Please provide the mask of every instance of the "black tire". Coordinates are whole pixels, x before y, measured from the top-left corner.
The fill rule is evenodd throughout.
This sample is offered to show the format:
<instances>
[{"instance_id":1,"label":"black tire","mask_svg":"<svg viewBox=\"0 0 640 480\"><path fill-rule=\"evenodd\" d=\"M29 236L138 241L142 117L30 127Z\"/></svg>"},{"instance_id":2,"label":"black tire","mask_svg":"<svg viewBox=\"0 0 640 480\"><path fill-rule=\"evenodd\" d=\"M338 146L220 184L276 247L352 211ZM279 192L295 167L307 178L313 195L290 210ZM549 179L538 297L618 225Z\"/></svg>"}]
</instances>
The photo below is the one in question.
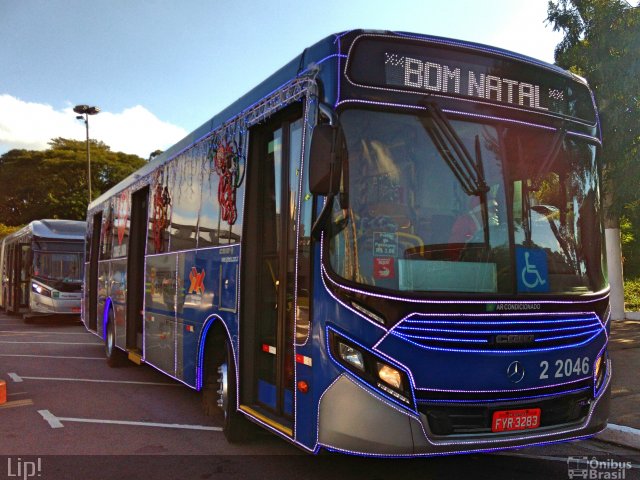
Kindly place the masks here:
<instances>
[{"instance_id":1,"label":"black tire","mask_svg":"<svg viewBox=\"0 0 640 480\"><path fill-rule=\"evenodd\" d=\"M250 435L250 425L243 415L237 412L237 398L235 364L230 344L228 339L214 336L218 341L207 342L208 352L205 352L205 371L202 398L204 412L209 416L223 415L223 432L227 440L231 443L239 443L247 441Z\"/></svg>"},{"instance_id":2,"label":"black tire","mask_svg":"<svg viewBox=\"0 0 640 480\"><path fill-rule=\"evenodd\" d=\"M110 367L117 367L123 365L125 356L124 352L117 348L115 344L115 320L113 310L110 308L105 340L105 352L107 363Z\"/></svg>"}]
</instances>

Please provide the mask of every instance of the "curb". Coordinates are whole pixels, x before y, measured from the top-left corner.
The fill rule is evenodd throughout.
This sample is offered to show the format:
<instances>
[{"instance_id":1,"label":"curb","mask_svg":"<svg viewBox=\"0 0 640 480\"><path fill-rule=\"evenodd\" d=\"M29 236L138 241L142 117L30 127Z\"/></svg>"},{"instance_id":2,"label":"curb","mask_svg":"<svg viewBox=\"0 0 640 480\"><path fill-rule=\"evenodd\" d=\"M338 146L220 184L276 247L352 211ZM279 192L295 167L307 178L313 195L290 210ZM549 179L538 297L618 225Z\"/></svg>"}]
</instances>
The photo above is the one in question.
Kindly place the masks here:
<instances>
[{"instance_id":1,"label":"curb","mask_svg":"<svg viewBox=\"0 0 640 480\"><path fill-rule=\"evenodd\" d=\"M609 423L605 430L595 436L596 439L606 442L624 446L630 448L640 450L640 430L626 426L623 426Z\"/></svg>"},{"instance_id":2,"label":"curb","mask_svg":"<svg viewBox=\"0 0 640 480\"><path fill-rule=\"evenodd\" d=\"M626 313L625 311L625 319L628 320L640 320L640 312L631 312L627 311Z\"/></svg>"}]
</instances>

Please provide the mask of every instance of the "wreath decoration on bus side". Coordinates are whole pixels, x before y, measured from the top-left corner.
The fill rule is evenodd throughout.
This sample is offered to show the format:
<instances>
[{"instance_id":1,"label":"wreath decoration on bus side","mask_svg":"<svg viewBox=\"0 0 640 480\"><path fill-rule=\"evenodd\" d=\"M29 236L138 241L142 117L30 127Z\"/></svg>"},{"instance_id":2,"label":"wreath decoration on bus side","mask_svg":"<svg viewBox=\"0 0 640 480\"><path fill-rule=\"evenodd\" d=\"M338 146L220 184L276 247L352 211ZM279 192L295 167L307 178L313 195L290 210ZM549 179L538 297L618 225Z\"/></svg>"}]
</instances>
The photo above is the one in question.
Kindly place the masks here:
<instances>
[{"instance_id":1,"label":"wreath decoration on bus side","mask_svg":"<svg viewBox=\"0 0 640 480\"><path fill-rule=\"evenodd\" d=\"M235 224L237 217L236 192L243 181L244 174L244 170L241 166L242 160L236 141L221 140L217 142L212 142L208 155L210 164L219 178L217 197L220 208L220 214L222 219L229 225Z\"/></svg>"},{"instance_id":2,"label":"wreath decoration on bus side","mask_svg":"<svg viewBox=\"0 0 640 480\"><path fill-rule=\"evenodd\" d=\"M153 226L152 230L154 246L157 253L162 252L163 248L163 232L169 225L169 208L171 204L171 197L167 186L163 184L163 172L161 171L156 175L153 200Z\"/></svg>"}]
</instances>

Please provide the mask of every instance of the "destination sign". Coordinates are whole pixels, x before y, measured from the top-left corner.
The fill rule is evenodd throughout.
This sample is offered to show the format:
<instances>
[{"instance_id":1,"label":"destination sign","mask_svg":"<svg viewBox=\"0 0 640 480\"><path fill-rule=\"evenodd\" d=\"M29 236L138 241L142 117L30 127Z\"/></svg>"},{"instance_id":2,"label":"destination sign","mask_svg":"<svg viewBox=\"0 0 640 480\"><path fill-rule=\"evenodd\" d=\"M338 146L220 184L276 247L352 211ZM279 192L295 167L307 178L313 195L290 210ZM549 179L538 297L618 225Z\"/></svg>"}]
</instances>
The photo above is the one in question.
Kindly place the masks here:
<instances>
[{"instance_id":1,"label":"destination sign","mask_svg":"<svg viewBox=\"0 0 640 480\"><path fill-rule=\"evenodd\" d=\"M546 92L542 88L544 105L540 103L540 85L484 73L464 66L462 67L418 59L393 53L385 53L385 70L387 81L390 85L394 85L417 88L435 92L442 92L481 98L521 106L545 110L549 109L549 96L555 100L562 100L564 95L563 90L550 90Z\"/></svg>"},{"instance_id":2,"label":"destination sign","mask_svg":"<svg viewBox=\"0 0 640 480\"><path fill-rule=\"evenodd\" d=\"M580 119L591 123L595 122L595 113L590 92L586 85L570 76L543 66L537 66L501 53L492 54L483 50L474 50L470 47L428 43L415 40L399 41L394 39L362 36L352 48L349 58L347 74L356 84L429 94L448 95L546 113L560 114Z\"/></svg>"}]
</instances>

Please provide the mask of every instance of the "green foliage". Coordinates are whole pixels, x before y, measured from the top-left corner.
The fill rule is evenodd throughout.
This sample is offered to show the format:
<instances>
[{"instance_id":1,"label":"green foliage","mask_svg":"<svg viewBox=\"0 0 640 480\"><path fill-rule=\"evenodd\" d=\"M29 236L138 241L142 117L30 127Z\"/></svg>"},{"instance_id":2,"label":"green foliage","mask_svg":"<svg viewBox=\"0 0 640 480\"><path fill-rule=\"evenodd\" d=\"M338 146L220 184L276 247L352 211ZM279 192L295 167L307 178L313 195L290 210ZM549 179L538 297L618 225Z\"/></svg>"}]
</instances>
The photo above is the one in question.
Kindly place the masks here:
<instances>
[{"instance_id":1,"label":"green foliage","mask_svg":"<svg viewBox=\"0 0 640 480\"><path fill-rule=\"evenodd\" d=\"M85 220L88 201L86 142L57 138L49 142L50 147L43 151L36 151L16 149L8 152L0 157L0 221L9 226L25 224L35 219L50 218L62 218L76 220ZM101 142L91 141L90 146L92 176L92 193L94 199L143 165L145 161L138 156L119 152L112 152L108 146Z\"/></svg>"},{"instance_id":2,"label":"green foliage","mask_svg":"<svg viewBox=\"0 0 640 480\"><path fill-rule=\"evenodd\" d=\"M0 223L0 239L1 239L20 229L22 227L21 225L17 226L8 226L2 223Z\"/></svg>"},{"instance_id":3,"label":"green foliage","mask_svg":"<svg viewBox=\"0 0 640 480\"><path fill-rule=\"evenodd\" d=\"M621 218L620 224L621 230L621 239L622 253L624 260L624 274L625 280L640 277L640 202L633 204L629 204L625 207L624 214Z\"/></svg>"},{"instance_id":4,"label":"green foliage","mask_svg":"<svg viewBox=\"0 0 640 480\"><path fill-rule=\"evenodd\" d=\"M564 32L564 38L556 48L555 55L557 64L587 78L594 92L600 111L603 136L603 157L606 163L605 175L610 201L607 214L612 218L620 218L626 205L637 201L640 196L638 181L640 177L640 8L633 7L623 0L559 0L549 2L547 19L553 26L554 30Z\"/></svg>"},{"instance_id":5,"label":"green foliage","mask_svg":"<svg viewBox=\"0 0 640 480\"><path fill-rule=\"evenodd\" d=\"M624 280L624 287L625 310L630 311L640 311L640 277L636 277L638 278Z\"/></svg>"}]
</instances>

